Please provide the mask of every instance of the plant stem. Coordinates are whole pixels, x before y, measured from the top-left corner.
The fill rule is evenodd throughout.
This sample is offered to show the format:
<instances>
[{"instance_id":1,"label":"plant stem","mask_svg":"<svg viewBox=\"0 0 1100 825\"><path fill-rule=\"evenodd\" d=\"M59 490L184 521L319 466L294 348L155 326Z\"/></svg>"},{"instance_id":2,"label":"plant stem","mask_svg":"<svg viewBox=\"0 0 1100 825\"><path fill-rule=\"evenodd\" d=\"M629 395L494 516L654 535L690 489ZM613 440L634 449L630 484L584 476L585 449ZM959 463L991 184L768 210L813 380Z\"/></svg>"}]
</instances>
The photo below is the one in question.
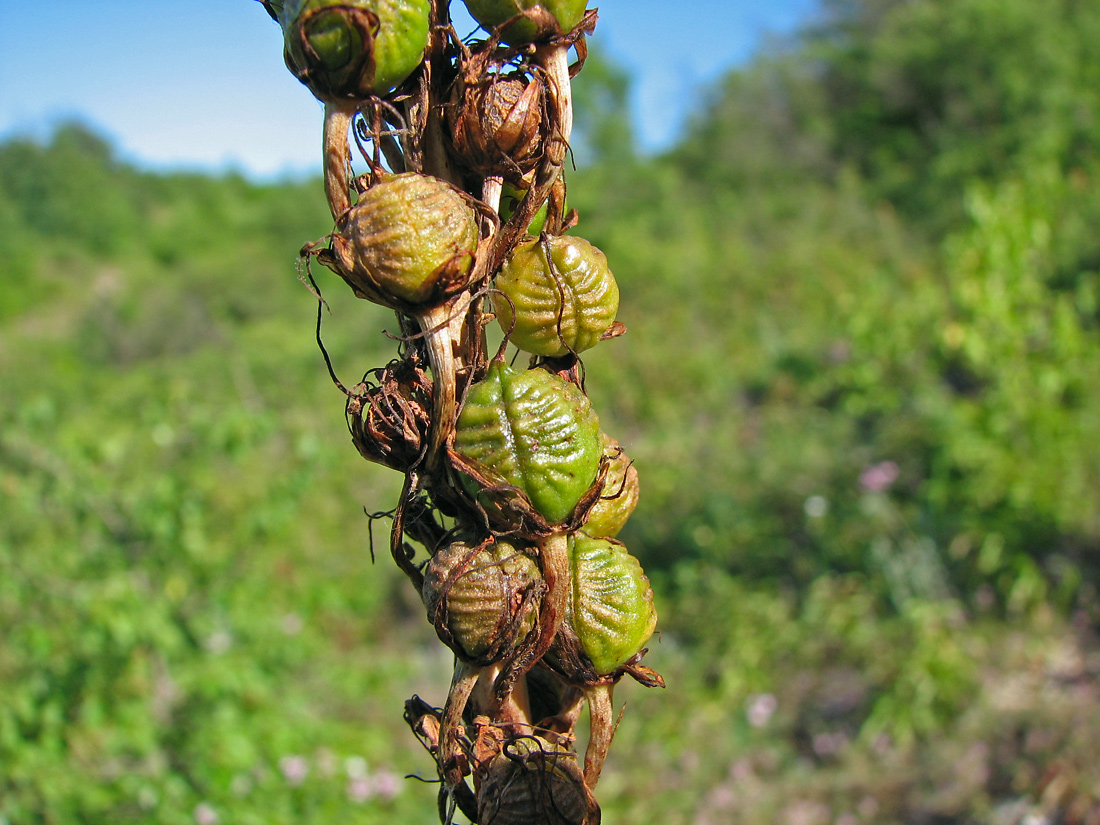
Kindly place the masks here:
<instances>
[{"instance_id":1,"label":"plant stem","mask_svg":"<svg viewBox=\"0 0 1100 825\"><path fill-rule=\"evenodd\" d=\"M597 785L614 733L612 697L613 685L597 685L586 690L590 713L590 738L585 754L584 777L586 785L591 789Z\"/></svg>"},{"instance_id":2,"label":"plant stem","mask_svg":"<svg viewBox=\"0 0 1100 825\"><path fill-rule=\"evenodd\" d=\"M448 788L454 788L462 781L463 775L461 737L463 733L462 718L467 702L480 674L482 669L459 660L456 664L451 686L441 720L439 736L439 767Z\"/></svg>"},{"instance_id":3,"label":"plant stem","mask_svg":"<svg viewBox=\"0 0 1100 825\"><path fill-rule=\"evenodd\" d=\"M323 164L325 192L334 221L338 222L342 215L350 208L351 156L348 135L355 110L354 106L343 103L326 102L324 113L323 138Z\"/></svg>"},{"instance_id":4,"label":"plant stem","mask_svg":"<svg viewBox=\"0 0 1100 825\"><path fill-rule=\"evenodd\" d=\"M464 357L460 354L465 333L468 312L473 296L468 292L463 292L441 305L418 313L417 318L423 332L433 378L431 430L426 464L430 470L439 467L442 459L442 448L451 440L457 419L457 374L459 369L466 366Z\"/></svg>"},{"instance_id":5,"label":"plant stem","mask_svg":"<svg viewBox=\"0 0 1100 825\"><path fill-rule=\"evenodd\" d=\"M570 142L573 123L571 84L568 66L568 46L552 45L537 48L535 54L536 60L546 73L551 100L557 111L557 133L552 138L552 142L557 143L559 152L558 163L564 162L564 156Z\"/></svg>"},{"instance_id":6,"label":"plant stem","mask_svg":"<svg viewBox=\"0 0 1100 825\"><path fill-rule=\"evenodd\" d=\"M548 590L544 598L544 616L548 626L543 629L545 647L537 652L534 661L542 657L564 619L568 608L571 586L568 541L568 535L563 532L557 532L540 541L537 546L538 552L542 562L542 574Z\"/></svg>"},{"instance_id":7,"label":"plant stem","mask_svg":"<svg viewBox=\"0 0 1100 825\"><path fill-rule=\"evenodd\" d=\"M493 211L499 213L500 198L503 186L503 180L501 176L489 176L484 179L482 189L482 201L488 205Z\"/></svg>"},{"instance_id":8,"label":"plant stem","mask_svg":"<svg viewBox=\"0 0 1100 825\"><path fill-rule=\"evenodd\" d=\"M513 726L530 727L531 721L531 712L529 695L525 679L520 678L509 693L501 698L493 689L504 668L500 663L484 668L474 692L473 700L477 708L493 718Z\"/></svg>"}]
</instances>

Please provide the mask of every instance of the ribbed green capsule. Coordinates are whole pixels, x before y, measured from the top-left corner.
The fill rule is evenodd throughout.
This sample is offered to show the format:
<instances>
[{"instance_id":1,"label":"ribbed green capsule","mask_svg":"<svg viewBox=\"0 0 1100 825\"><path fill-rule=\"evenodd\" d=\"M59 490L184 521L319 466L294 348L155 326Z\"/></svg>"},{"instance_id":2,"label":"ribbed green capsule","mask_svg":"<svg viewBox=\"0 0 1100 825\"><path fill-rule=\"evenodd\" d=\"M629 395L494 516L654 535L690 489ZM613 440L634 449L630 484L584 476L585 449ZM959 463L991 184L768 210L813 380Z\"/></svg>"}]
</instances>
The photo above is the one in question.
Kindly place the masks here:
<instances>
[{"instance_id":1,"label":"ribbed green capsule","mask_svg":"<svg viewBox=\"0 0 1100 825\"><path fill-rule=\"evenodd\" d=\"M499 540L480 547L462 542L453 543L435 554L426 568L422 592L428 615L441 639L466 661L483 665L499 661L513 651L516 642L523 640L534 627L542 578L534 561L509 542Z\"/></svg>"},{"instance_id":2,"label":"ribbed green capsule","mask_svg":"<svg viewBox=\"0 0 1100 825\"><path fill-rule=\"evenodd\" d=\"M388 176L370 187L343 219L333 242L334 251L348 281L369 296L394 297L410 305L428 304L465 285L478 243L478 227L475 212L458 190L438 178L417 172Z\"/></svg>"},{"instance_id":3,"label":"ribbed green capsule","mask_svg":"<svg viewBox=\"0 0 1100 825\"><path fill-rule=\"evenodd\" d=\"M267 4L277 15L284 32L284 55L288 68L321 100L358 99L372 94L385 95L407 78L421 62L427 45L431 5L429 0L279 0Z\"/></svg>"},{"instance_id":4,"label":"ribbed green capsule","mask_svg":"<svg viewBox=\"0 0 1100 825\"><path fill-rule=\"evenodd\" d=\"M617 441L603 433L604 454L609 459L608 468L600 498L592 508L582 530L591 536L612 538L618 535L636 506L639 498L639 485L637 472Z\"/></svg>"},{"instance_id":5,"label":"ribbed green capsule","mask_svg":"<svg viewBox=\"0 0 1100 825\"><path fill-rule=\"evenodd\" d=\"M549 30L541 29L531 20L520 20L507 27L502 33L502 40L507 43L517 45L542 39L551 35L569 33L585 15L586 0L464 0L471 15L482 27L490 31L521 12L540 5L552 16L555 23Z\"/></svg>"},{"instance_id":6,"label":"ribbed green capsule","mask_svg":"<svg viewBox=\"0 0 1100 825\"><path fill-rule=\"evenodd\" d=\"M641 651L655 629L657 617L650 584L639 563L622 545L608 540L577 533L570 540L570 556L573 586L567 618L595 672L601 675L611 674Z\"/></svg>"},{"instance_id":7,"label":"ribbed green capsule","mask_svg":"<svg viewBox=\"0 0 1100 825\"><path fill-rule=\"evenodd\" d=\"M586 396L575 386L544 370L515 370L498 361L491 364L486 377L471 388L457 422L454 449L524 492L536 510L552 525L567 519L594 481L600 465L602 453L598 418Z\"/></svg>"},{"instance_id":8,"label":"ribbed green capsule","mask_svg":"<svg viewBox=\"0 0 1100 825\"><path fill-rule=\"evenodd\" d=\"M519 244L503 265L494 283L499 292L493 294L493 306L499 322L505 332L511 329L511 341L519 348L536 355L562 356L571 351L578 353L593 347L614 323L619 303L619 291L604 254L584 239L567 236L555 236L542 240L532 238Z\"/></svg>"}]
</instances>

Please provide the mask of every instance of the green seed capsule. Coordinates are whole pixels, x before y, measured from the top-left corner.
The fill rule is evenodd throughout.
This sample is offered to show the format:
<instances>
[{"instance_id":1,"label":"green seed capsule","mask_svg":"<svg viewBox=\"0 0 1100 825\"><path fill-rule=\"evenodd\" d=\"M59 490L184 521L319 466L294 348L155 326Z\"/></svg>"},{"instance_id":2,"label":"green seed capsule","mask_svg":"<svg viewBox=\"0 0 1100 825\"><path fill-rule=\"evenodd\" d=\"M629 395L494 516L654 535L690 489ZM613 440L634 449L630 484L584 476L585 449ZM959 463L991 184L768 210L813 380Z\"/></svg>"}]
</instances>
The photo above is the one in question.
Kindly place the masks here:
<instances>
[{"instance_id":1,"label":"green seed capsule","mask_svg":"<svg viewBox=\"0 0 1100 825\"><path fill-rule=\"evenodd\" d=\"M520 13L539 5L552 16L555 22L550 28L541 28L530 20L520 20L507 27L502 33L502 40L507 43L517 45L543 39L554 34L569 33L585 15L586 0L463 0L472 16L485 30L491 30Z\"/></svg>"},{"instance_id":2,"label":"green seed capsule","mask_svg":"<svg viewBox=\"0 0 1100 825\"><path fill-rule=\"evenodd\" d=\"M637 505L639 494L638 475L629 458L622 450L617 441L603 433L604 454L609 458L608 469L600 498L590 511L587 521L582 529L591 536L613 538L619 533Z\"/></svg>"},{"instance_id":3,"label":"green seed capsule","mask_svg":"<svg viewBox=\"0 0 1100 825\"><path fill-rule=\"evenodd\" d=\"M533 506L551 525L567 519L594 481L602 456L598 418L586 396L575 386L541 369L517 371L500 362L493 362L485 378L471 388L457 422L454 450L524 492Z\"/></svg>"},{"instance_id":4,"label":"green seed capsule","mask_svg":"<svg viewBox=\"0 0 1100 825\"><path fill-rule=\"evenodd\" d=\"M500 200L500 218L502 222L507 222L515 212L526 193L526 189L520 189L506 182L502 189ZM527 228L527 232L531 235L537 236L541 233L546 222L548 210L548 202L544 201L535 214Z\"/></svg>"},{"instance_id":5,"label":"green seed capsule","mask_svg":"<svg viewBox=\"0 0 1100 825\"><path fill-rule=\"evenodd\" d=\"M499 661L513 651L516 642L524 639L534 627L541 587L541 577L534 561L511 544L501 540L479 547L457 541L435 554L426 569L422 593L428 615L441 639L466 661L484 665Z\"/></svg>"},{"instance_id":6,"label":"green seed capsule","mask_svg":"<svg viewBox=\"0 0 1100 825\"><path fill-rule=\"evenodd\" d=\"M641 651L655 629L657 617L650 584L639 563L623 546L614 542L577 533L570 541L573 590L567 618L595 672L601 675L611 674Z\"/></svg>"},{"instance_id":7,"label":"green seed capsule","mask_svg":"<svg viewBox=\"0 0 1100 825\"><path fill-rule=\"evenodd\" d=\"M411 305L428 304L464 286L471 268L478 241L478 228L475 213L458 190L443 181L428 175L408 173L386 177L369 188L342 221L339 234L334 237L334 251L348 281L370 297L380 296L383 304L390 296Z\"/></svg>"},{"instance_id":8,"label":"green seed capsule","mask_svg":"<svg viewBox=\"0 0 1100 825\"><path fill-rule=\"evenodd\" d=\"M427 45L431 4L428 0L282 0L268 4L277 14L284 31L285 57L288 68L321 100L356 99L372 94L386 94L408 77L421 62Z\"/></svg>"},{"instance_id":9,"label":"green seed capsule","mask_svg":"<svg viewBox=\"0 0 1100 825\"><path fill-rule=\"evenodd\" d=\"M519 348L536 355L562 356L571 351L578 353L593 347L615 321L619 302L619 290L603 253L583 239L569 236L558 236L545 239L550 251L548 262L543 242L537 238L521 242L505 262L494 284L501 294L493 294L494 310L504 331L512 330L511 341Z\"/></svg>"}]
</instances>

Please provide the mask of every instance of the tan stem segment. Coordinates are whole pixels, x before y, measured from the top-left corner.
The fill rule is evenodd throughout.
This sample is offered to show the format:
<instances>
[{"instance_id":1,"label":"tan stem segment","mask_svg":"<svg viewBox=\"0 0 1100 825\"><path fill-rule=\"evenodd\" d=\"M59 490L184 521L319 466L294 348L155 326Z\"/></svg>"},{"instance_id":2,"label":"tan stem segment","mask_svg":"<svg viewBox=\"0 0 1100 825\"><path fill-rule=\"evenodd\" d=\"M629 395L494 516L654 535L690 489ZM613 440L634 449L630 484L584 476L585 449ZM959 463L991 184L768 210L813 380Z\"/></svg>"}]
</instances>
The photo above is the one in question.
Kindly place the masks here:
<instances>
[{"instance_id":1,"label":"tan stem segment","mask_svg":"<svg viewBox=\"0 0 1100 825\"><path fill-rule=\"evenodd\" d=\"M429 467L436 467L441 459L443 446L452 438L457 418L457 372L466 366L455 353L464 338L467 316L472 297L470 293L464 292L441 305L418 314L417 319L424 333L433 379L433 398L432 425L427 462Z\"/></svg>"},{"instance_id":2,"label":"tan stem segment","mask_svg":"<svg viewBox=\"0 0 1100 825\"><path fill-rule=\"evenodd\" d=\"M499 700L503 701L547 651L554 639L567 612L571 593L571 580L569 568L568 533L558 532L542 539L535 545L540 558L543 578L547 589L540 608L538 637L534 644L524 650L512 660L496 681L494 689Z\"/></svg>"},{"instance_id":3,"label":"tan stem segment","mask_svg":"<svg viewBox=\"0 0 1100 825\"><path fill-rule=\"evenodd\" d=\"M590 737L585 756L584 777L586 785L590 788L594 788L599 779L614 733L613 707L612 700L613 684L592 686L586 690L590 711Z\"/></svg>"},{"instance_id":4,"label":"tan stem segment","mask_svg":"<svg viewBox=\"0 0 1100 825\"><path fill-rule=\"evenodd\" d=\"M517 728L530 727L531 717L530 700L526 680L519 679L507 696L501 697L495 693L494 686L498 677L504 669L502 665L498 664L483 669L471 700L478 712Z\"/></svg>"},{"instance_id":5,"label":"tan stem segment","mask_svg":"<svg viewBox=\"0 0 1100 825\"><path fill-rule=\"evenodd\" d=\"M546 73L551 98L557 111L558 133L553 137L560 141L561 157L564 161L564 151L568 146L571 136L573 121L571 86L568 64L568 46L554 45L542 47L536 50L536 58Z\"/></svg>"},{"instance_id":6,"label":"tan stem segment","mask_svg":"<svg viewBox=\"0 0 1100 825\"><path fill-rule=\"evenodd\" d=\"M568 542L568 534L559 531L540 541L537 546L542 562L542 571L547 590L544 600L544 615L549 619L550 625L543 630L544 646L537 652L536 661L543 655L556 634L567 612L571 593L571 584Z\"/></svg>"},{"instance_id":7,"label":"tan stem segment","mask_svg":"<svg viewBox=\"0 0 1100 825\"><path fill-rule=\"evenodd\" d=\"M429 100L434 102L447 100L447 79L450 73L450 59L448 52L449 4L445 2L432 2L433 11L428 56L424 68ZM425 114L425 129L422 136L423 158L423 171L457 185L461 185L461 177L455 169L448 152L441 105L428 105Z\"/></svg>"},{"instance_id":8,"label":"tan stem segment","mask_svg":"<svg viewBox=\"0 0 1100 825\"><path fill-rule=\"evenodd\" d=\"M462 718L467 702L482 669L459 660L456 665L451 687L444 709L440 725L439 740L439 768L447 788L455 788L463 780L463 754L461 744L461 737L463 732Z\"/></svg>"},{"instance_id":9,"label":"tan stem segment","mask_svg":"<svg viewBox=\"0 0 1100 825\"><path fill-rule=\"evenodd\" d=\"M473 297L469 292L463 292L441 306L428 309L417 317L425 336L434 385L433 397L432 432L429 445L428 467L436 466L442 455L442 449L451 439L457 418L457 372L469 366L455 353L462 350L462 344L468 334L480 334L480 330L467 330L467 318ZM502 180L498 177L489 177L483 183L483 199L495 212L499 207Z\"/></svg>"},{"instance_id":10,"label":"tan stem segment","mask_svg":"<svg viewBox=\"0 0 1100 825\"><path fill-rule=\"evenodd\" d=\"M503 186L503 180L501 176L489 176L484 179L482 187L482 201L490 207L495 212L499 212L500 199Z\"/></svg>"},{"instance_id":11,"label":"tan stem segment","mask_svg":"<svg viewBox=\"0 0 1100 825\"><path fill-rule=\"evenodd\" d=\"M562 709L558 716L566 732L573 733L584 704L584 693L579 687L569 686L562 701Z\"/></svg>"},{"instance_id":12,"label":"tan stem segment","mask_svg":"<svg viewBox=\"0 0 1100 825\"><path fill-rule=\"evenodd\" d=\"M323 163L325 191L334 221L339 221L340 217L350 208L350 194L352 170L348 134L355 111L353 107L346 104L327 102L325 106L323 133Z\"/></svg>"}]
</instances>

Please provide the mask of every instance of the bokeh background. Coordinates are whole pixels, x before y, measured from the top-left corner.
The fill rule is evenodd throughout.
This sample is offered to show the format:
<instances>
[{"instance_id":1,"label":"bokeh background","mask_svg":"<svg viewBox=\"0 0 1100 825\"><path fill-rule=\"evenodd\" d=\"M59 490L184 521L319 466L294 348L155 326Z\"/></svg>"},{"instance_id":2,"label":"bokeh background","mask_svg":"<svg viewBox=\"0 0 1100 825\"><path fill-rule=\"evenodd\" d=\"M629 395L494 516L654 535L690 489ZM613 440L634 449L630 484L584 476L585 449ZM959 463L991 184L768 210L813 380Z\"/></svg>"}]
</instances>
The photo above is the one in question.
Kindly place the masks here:
<instances>
[{"instance_id":1,"label":"bokeh background","mask_svg":"<svg viewBox=\"0 0 1100 825\"><path fill-rule=\"evenodd\" d=\"M621 537L651 575L662 620L647 663L666 674L668 690L619 689L626 711L599 790L607 823L855 825L866 823L1100 824L1100 606L1100 52L1100 5L1072 0L829 0L763 4L607 4L577 90L579 131L569 192L582 234L606 252L621 287L627 335L586 356L588 387L606 430L625 444L642 476L642 502ZM414 693L442 704L451 666L418 601L382 551L372 563L370 513L391 507L400 479L359 459L312 335L316 303L296 278L297 249L331 229L316 170L321 110L282 67L278 29L252 1L119 2L0 5L0 338L0 823L432 823L435 815L431 765L401 720L402 702ZM331 310L324 333L336 370L348 382L391 358L393 319L319 272ZM372 525L381 549L389 523Z\"/></svg>"}]
</instances>

